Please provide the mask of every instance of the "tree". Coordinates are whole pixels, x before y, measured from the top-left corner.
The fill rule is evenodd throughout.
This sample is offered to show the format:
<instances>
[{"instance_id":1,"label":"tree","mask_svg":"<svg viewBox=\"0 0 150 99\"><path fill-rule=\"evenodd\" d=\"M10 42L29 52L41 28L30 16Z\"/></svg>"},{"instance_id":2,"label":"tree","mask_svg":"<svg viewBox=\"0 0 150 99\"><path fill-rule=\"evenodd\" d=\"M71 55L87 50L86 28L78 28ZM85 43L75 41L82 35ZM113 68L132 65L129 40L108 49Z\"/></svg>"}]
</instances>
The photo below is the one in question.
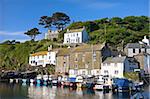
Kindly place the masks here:
<instances>
[{"instance_id":1,"label":"tree","mask_svg":"<svg viewBox=\"0 0 150 99\"><path fill-rule=\"evenodd\" d=\"M48 28L48 30L51 30L52 22L52 17L44 16L42 16L39 21L39 25L43 25L45 27L43 28Z\"/></svg>"},{"instance_id":2,"label":"tree","mask_svg":"<svg viewBox=\"0 0 150 99\"><path fill-rule=\"evenodd\" d=\"M59 30L63 30L66 25L70 23L70 17L64 13L61 12L57 12L53 14L52 17L53 21L53 25Z\"/></svg>"},{"instance_id":3,"label":"tree","mask_svg":"<svg viewBox=\"0 0 150 99\"><path fill-rule=\"evenodd\" d=\"M39 34L41 34L37 28L32 28L34 29L31 29L24 33L25 34L31 37L31 40L34 41L36 36Z\"/></svg>"}]
</instances>

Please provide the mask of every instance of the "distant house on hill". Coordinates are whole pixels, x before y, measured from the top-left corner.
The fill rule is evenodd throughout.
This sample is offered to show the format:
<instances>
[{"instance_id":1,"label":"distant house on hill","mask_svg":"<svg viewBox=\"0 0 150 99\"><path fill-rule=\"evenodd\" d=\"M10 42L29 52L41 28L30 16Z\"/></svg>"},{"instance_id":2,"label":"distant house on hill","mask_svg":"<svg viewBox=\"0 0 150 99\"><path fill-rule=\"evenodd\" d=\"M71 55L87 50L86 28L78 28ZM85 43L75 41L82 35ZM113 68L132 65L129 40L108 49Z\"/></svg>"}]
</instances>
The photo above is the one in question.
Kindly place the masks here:
<instances>
[{"instance_id":1,"label":"distant house on hill","mask_svg":"<svg viewBox=\"0 0 150 99\"><path fill-rule=\"evenodd\" d=\"M57 29L56 31L52 31L48 30L48 31L45 35L45 39L53 40L58 38L59 31L58 33Z\"/></svg>"},{"instance_id":2,"label":"distant house on hill","mask_svg":"<svg viewBox=\"0 0 150 99\"><path fill-rule=\"evenodd\" d=\"M56 65L56 55L57 51L53 50L52 51L52 47L51 45L48 49L48 51L42 51L31 54L30 55L29 60L29 64L32 66L43 66L44 67L48 64L52 65Z\"/></svg>"},{"instance_id":3,"label":"distant house on hill","mask_svg":"<svg viewBox=\"0 0 150 99\"><path fill-rule=\"evenodd\" d=\"M127 56L132 57L135 55L140 54L138 53L144 52L150 54L150 46L145 44L133 43L128 43L126 47L125 48L125 52Z\"/></svg>"},{"instance_id":4,"label":"distant house on hill","mask_svg":"<svg viewBox=\"0 0 150 99\"><path fill-rule=\"evenodd\" d=\"M125 48L124 50L127 56L129 57L133 57L133 56L138 54L142 52L150 54L150 47L149 43L150 45L150 40L146 38L146 36L143 37L145 38L141 41L138 42L140 43L128 43Z\"/></svg>"},{"instance_id":5,"label":"distant house on hill","mask_svg":"<svg viewBox=\"0 0 150 99\"><path fill-rule=\"evenodd\" d=\"M62 43L67 44L73 44L84 43L88 42L89 38L88 33L87 33L85 28L80 28L82 29L76 29L70 30L68 29L66 33L64 35L64 42Z\"/></svg>"},{"instance_id":6,"label":"distant house on hill","mask_svg":"<svg viewBox=\"0 0 150 99\"><path fill-rule=\"evenodd\" d=\"M111 57L106 59L101 65L101 75L106 76L106 75L112 78L124 78L124 73L134 72L134 69L138 69L139 68L138 63L134 58L128 58L125 56L121 56L117 57Z\"/></svg>"}]
</instances>

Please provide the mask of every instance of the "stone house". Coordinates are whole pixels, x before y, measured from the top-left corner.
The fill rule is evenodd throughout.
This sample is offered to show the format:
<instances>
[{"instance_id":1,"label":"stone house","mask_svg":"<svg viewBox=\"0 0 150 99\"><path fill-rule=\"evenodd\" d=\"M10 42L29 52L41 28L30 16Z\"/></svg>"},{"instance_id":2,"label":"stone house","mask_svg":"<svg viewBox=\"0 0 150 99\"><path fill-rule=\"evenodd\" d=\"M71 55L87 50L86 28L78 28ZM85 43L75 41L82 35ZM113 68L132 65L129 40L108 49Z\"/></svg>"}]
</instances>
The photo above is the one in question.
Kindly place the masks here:
<instances>
[{"instance_id":1,"label":"stone house","mask_svg":"<svg viewBox=\"0 0 150 99\"><path fill-rule=\"evenodd\" d=\"M59 31L58 30L54 31L48 30L47 34L46 32L45 35L45 39L53 40L58 38Z\"/></svg>"},{"instance_id":2,"label":"stone house","mask_svg":"<svg viewBox=\"0 0 150 99\"><path fill-rule=\"evenodd\" d=\"M139 63L140 69L146 74L150 74L150 54L146 53L140 53L134 56Z\"/></svg>"},{"instance_id":3,"label":"stone house","mask_svg":"<svg viewBox=\"0 0 150 99\"><path fill-rule=\"evenodd\" d=\"M70 73L68 74L73 76L79 75L99 75L102 61L104 61L107 57L111 56L111 52L108 46L104 44L98 45L91 45L85 44L80 46L72 48L63 48L59 49L57 54L56 61L56 73Z\"/></svg>"},{"instance_id":4,"label":"stone house","mask_svg":"<svg viewBox=\"0 0 150 99\"><path fill-rule=\"evenodd\" d=\"M69 69L69 64L70 60L69 62L70 54L70 49L68 48L62 48L58 49L57 53L58 52L56 56L56 63L55 72L58 74L63 74L61 73L65 74L63 73L68 73Z\"/></svg>"}]
</instances>

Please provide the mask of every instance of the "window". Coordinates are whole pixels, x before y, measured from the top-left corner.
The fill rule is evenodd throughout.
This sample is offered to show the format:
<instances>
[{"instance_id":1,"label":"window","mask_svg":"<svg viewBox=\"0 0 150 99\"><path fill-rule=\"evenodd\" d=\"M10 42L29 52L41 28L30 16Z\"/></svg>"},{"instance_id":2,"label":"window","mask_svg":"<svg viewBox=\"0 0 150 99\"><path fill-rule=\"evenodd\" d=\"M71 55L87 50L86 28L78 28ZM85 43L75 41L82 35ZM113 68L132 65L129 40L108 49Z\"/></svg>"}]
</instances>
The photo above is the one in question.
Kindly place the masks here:
<instances>
[{"instance_id":1,"label":"window","mask_svg":"<svg viewBox=\"0 0 150 99\"><path fill-rule=\"evenodd\" d=\"M145 53L147 53L146 48L145 49Z\"/></svg>"},{"instance_id":2,"label":"window","mask_svg":"<svg viewBox=\"0 0 150 99\"><path fill-rule=\"evenodd\" d=\"M39 59L39 56L36 57Z\"/></svg>"},{"instance_id":3,"label":"window","mask_svg":"<svg viewBox=\"0 0 150 99\"><path fill-rule=\"evenodd\" d=\"M96 61L96 56L94 56L93 59L93 61Z\"/></svg>"},{"instance_id":4,"label":"window","mask_svg":"<svg viewBox=\"0 0 150 99\"><path fill-rule=\"evenodd\" d=\"M66 67L66 62L64 62L64 67Z\"/></svg>"},{"instance_id":5,"label":"window","mask_svg":"<svg viewBox=\"0 0 150 99\"><path fill-rule=\"evenodd\" d=\"M76 63L78 60L76 57L75 59Z\"/></svg>"},{"instance_id":6,"label":"window","mask_svg":"<svg viewBox=\"0 0 150 99\"><path fill-rule=\"evenodd\" d=\"M44 58L44 55L42 55L42 58Z\"/></svg>"},{"instance_id":7,"label":"window","mask_svg":"<svg viewBox=\"0 0 150 99\"><path fill-rule=\"evenodd\" d=\"M50 59L51 59L50 55L49 58Z\"/></svg>"},{"instance_id":8,"label":"window","mask_svg":"<svg viewBox=\"0 0 150 99\"><path fill-rule=\"evenodd\" d=\"M133 49L133 53L135 53L135 49Z\"/></svg>"},{"instance_id":9,"label":"window","mask_svg":"<svg viewBox=\"0 0 150 99\"><path fill-rule=\"evenodd\" d=\"M75 34L72 35L75 37Z\"/></svg>"},{"instance_id":10,"label":"window","mask_svg":"<svg viewBox=\"0 0 150 99\"><path fill-rule=\"evenodd\" d=\"M117 63L115 63L114 66L117 67Z\"/></svg>"},{"instance_id":11,"label":"window","mask_svg":"<svg viewBox=\"0 0 150 99\"><path fill-rule=\"evenodd\" d=\"M114 74L118 74L118 70L115 70Z\"/></svg>"},{"instance_id":12,"label":"window","mask_svg":"<svg viewBox=\"0 0 150 99\"><path fill-rule=\"evenodd\" d=\"M82 62L85 62L85 54L83 54L82 57Z\"/></svg>"},{"instance_id":13,"label":"window","mask_svg":"<svg viewBox=\"0 0 150 99\"><path fill-rule=\"evenodd\" d=\"M78 37L78 32L77 35Z\"/></svg>"},{"instance_id":14,"label":"window","mask_svg":"<svg viewBox=\"0 0 150 99\"><path fill-rule=\"evenodd\" d=\"M82 71L82 74L85 75L85 71Z\"/></svg>"},{"instance_id":15,"label":"window","mask_svg":"<svg viewBox=\"0 0 150 99\"><path fill-rule=\"evenodd\" d=\"M78 67L77 63L75 66L76 70Z\"/></svg>"},{"instance_id":16,"label":"window","mask_svg":"<svg viewBox=\"0 0 150 99\"><path fill-rule=\"evenodd\" d=\"M107 74L109 73L108 70L104 70L104 73Z\"/></svg>"},{"instance_id":17,"label":"window","mask_svg":"<svg viewBox=\"0 0 150 99\"><path fill-rule=\"evenodd\" d=\"M139 49L139 53L141 53L141 49Z\"/></svg>"},{"instance_id":18,"label":"window","mask_svg":"<svg viewBox=\"0 0 150 99\"><path fill-rule=\"evenodd\" d=\"M64 56L63 59L65 60L67 56Z\"/></svg>"}]
</instances>

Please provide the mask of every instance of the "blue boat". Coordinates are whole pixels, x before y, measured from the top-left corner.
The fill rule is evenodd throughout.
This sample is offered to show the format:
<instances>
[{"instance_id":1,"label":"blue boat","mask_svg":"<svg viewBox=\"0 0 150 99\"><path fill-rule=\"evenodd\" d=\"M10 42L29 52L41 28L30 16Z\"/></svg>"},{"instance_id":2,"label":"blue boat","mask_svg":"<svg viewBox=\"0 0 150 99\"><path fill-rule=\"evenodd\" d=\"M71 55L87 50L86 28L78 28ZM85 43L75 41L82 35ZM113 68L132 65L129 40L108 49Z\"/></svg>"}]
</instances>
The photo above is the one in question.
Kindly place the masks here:
<instances>
[{"instance_id":1,"label":"blue boat","mask_svg":"<svg viewBox=\"0 0 150 99\"><path fill-rule=\"evenodd\" d=\"M113 88L117 89L118 92L128 92L129 91L129 87L130 81L128 79L122 78L114 78L113 81Z\"/></svg>"}]
</instances>

